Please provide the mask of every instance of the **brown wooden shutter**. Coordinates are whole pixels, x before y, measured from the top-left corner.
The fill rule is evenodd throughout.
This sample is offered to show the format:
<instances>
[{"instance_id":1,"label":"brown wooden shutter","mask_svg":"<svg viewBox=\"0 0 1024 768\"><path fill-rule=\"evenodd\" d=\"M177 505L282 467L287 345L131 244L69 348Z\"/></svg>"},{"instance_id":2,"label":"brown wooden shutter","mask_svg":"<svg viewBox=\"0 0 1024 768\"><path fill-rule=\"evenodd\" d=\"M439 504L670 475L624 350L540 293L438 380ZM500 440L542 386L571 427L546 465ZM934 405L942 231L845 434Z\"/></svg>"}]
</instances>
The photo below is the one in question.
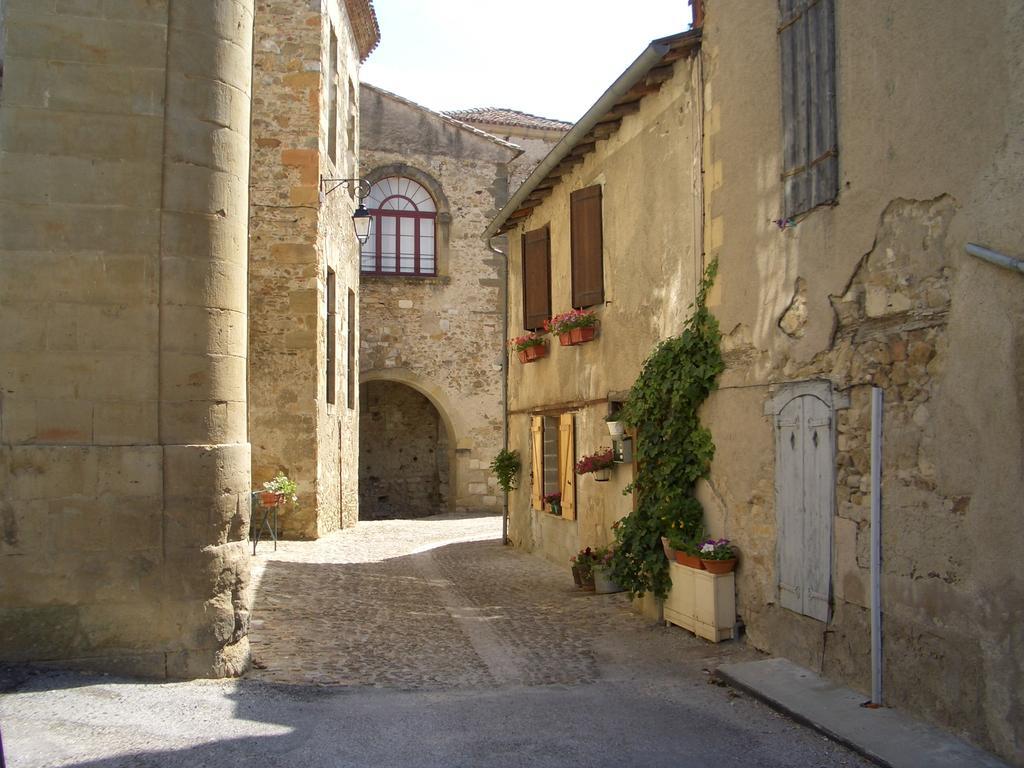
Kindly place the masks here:
<instances>
[{"instance_id":1,"label":"brown wooden shutter","mask_svg":"<svg viewBox=\"0 0 1024 768\"><path fill-rule=\"evenodd\" d=\"M572 306L578 308L596 305L604 302L603 280L602 188L599 184L574 191L570 196L572 279Z\"/></svg>"},{"instance_id":2,"label":"brown wooden shutter","mask_svg":"<svg viewBox=\"0 0 1024 768\"><path fill-rule=\"evenodd\" d=\"M838 193L838 175L835 67L834 0L780 0L779 43L780 47L782 103L784 215L789 218L834 200Z\"/></svg>"},{"instance_id":3,"label":"brown wooden shutter","mask_svg":"<svg viewBox=\"0 0 1024 768\"><path fill-rule=\"evenodd\" d=\"M562 413L559 418L559 482L561 497L562 518L576 520L575 501L575 481L574 428L574 417L572 413Z\"/></svg>"},{"instance_id":4,"label":"brown wooden shutter","mask_svg":"<svg viewBox=\"0 0 1024 768\"><path fill-rule=\"evenodd\" d=\"M531 465L532 469L531 476L531 505L534 510L542 511L544 507L543 496L543 482L544 478L543 463L544 446L543 441L543 417L534 415L531 419Z\"/></svg>"},{"instance_id":5,"label":"brown wooden shutter","mask_svg":"<svg viewBox=\"0 0 1024 768\"><path fill-rule=\"evenodd\" d=\"M523 307L524 328L528 330L542 329L544 321L551 317L550 242L548 227L544 227L524 233L522 237Z\"/></svg>"}]
</instances>

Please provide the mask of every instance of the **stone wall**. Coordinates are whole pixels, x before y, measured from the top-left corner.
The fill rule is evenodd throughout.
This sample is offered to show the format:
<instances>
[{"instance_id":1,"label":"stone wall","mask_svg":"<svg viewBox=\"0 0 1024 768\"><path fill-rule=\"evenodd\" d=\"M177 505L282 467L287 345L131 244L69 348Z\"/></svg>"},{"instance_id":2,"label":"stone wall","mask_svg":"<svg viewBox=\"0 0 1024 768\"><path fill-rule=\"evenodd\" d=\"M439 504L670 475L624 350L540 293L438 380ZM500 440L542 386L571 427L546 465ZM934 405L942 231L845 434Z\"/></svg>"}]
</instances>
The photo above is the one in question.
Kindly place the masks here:
<instances>
[{"instance_id":1,"label":"stone wall","mask_svg":"<svg viewBox=\"0 0 1024 768\"><path fill-rule=\"evenodd\" d=\"M436 409L427 398L408 386L393 382L368 382L361 389L360 519L375 519L430 516L448 507L449 442L446 428Z\"/></svg>"},{"instance_id":2,"label":"stone wall","mask_svg":"<svg viewBox=\"0 0 1024 768\"><path fill-rule=\"evenodd\" d=\"M752 644L769 652L783 654L865 692L870 685L868 594L870 387L884 390L882 576L885 702L954 729L1019 764L1024 742L1022 638L1016 609L1024 600L1015 566L1024 554L1019 528L1024 376L1020 276L974 260L963 249L968 241L1020 256L1022 136L1011 128L1024 118L1024 73L1019 56L1024 20L1019 3L997 2L973 9L971 27L986 43L984 54L957 36L956 3L905 2L868 16L836 3L840 191L836 206L821 208L782 230L772 222L780 216L781 132L779 114L777 8L714 4L704 28L706 251L721 264L712 306L723 327L727 369L705 412L718 449L710 481L701 491L713 533L737 540L743 555L737 581L739 610ZM836 513L832 520L831 614L827 624L779 607L772 423L763 405L783 383L826 380L849 406L836 410ZM922 83L918 73L938 56L945 62Z\"/></svg>"},{"instance_id":3,"label":"stone wall","mask_svg":"<svg viewBox=\"0 0 1024 768\"><path fill-rule=\"evenodd\" d=\"M502 445L503 261L480 240L480 233L507 197L507 164L519 153L515 148L378 89L364 85L362 97L362 174L372 180L394 174L409 174L433 192L438 210L438 276L431 279L362 275L360 304L363 330L360 337L362 381L390 380L408 384L428 397L448 426L453 451L448 508L455 510L500 510L501 496L487 466Z\"/></svg>"},{"instance_id":4,"label":"stone wall","mask_svg":"<svg viewBox=\"0 0 1024 768\"><path fill-rule=\"evenodd\" d=\"M246 231L252 0L63 4L7 0L4 90L0 118L0 357L0 658L161 677L219 676L240 673L248 663L249 566L245 540L248 525L249 451L245 426Z\"/></svg>"},{"instance_id":5,"label":"stone wall","mask_svg":"<svg viewBox=\"0 0 1024 768\"><path fill-rule=\"evenodd\" d=\"M356 176L356 127L359 59L344 6L335 1L311 5L288 0L258 0L255 34L249 301L251 306L249 388L249 425L253 448L253 479L256 486L283 471L299 484L299 502L281 515L283 531L289 537L314 538L355 521L357 512L358 453L355 392L349 408L347 367L359 364L347 358L349 292L358 290L357 246L351 224L353 198L345 188L320 198L320 177L349 178ZM327 270L335 272L335 403L327 402ZM332 160L329 144L330 112L337 110L337 149ZM334 30L337 58L334 71L329 65ZM336 85L332 91L327 75L335 73Z\"/></svg>"}]
</instances>

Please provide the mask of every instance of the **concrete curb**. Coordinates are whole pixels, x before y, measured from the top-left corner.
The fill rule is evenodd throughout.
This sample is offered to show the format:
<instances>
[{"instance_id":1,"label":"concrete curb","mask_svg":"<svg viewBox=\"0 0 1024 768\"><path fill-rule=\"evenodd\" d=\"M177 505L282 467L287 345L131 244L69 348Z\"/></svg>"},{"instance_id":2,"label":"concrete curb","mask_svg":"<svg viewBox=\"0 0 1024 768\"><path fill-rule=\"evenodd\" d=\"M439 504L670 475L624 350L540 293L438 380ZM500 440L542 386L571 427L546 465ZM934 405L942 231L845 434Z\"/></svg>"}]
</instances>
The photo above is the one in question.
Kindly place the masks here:
<instances>
[{"instance_id":1,"label":"concrete curb","mask_svg":"<svg viewBox=\"0 0 1024 768\"><path fill-rule=\"evenodd\" d=\"M862 707L865 696L843 687L785 659L774 658L760 661L721 665L715 673L724 681L881 766L888 768L1009 768L1007 763L937 727L926 724L892 708L868 709Z\"/></svg>"}]
</instances>

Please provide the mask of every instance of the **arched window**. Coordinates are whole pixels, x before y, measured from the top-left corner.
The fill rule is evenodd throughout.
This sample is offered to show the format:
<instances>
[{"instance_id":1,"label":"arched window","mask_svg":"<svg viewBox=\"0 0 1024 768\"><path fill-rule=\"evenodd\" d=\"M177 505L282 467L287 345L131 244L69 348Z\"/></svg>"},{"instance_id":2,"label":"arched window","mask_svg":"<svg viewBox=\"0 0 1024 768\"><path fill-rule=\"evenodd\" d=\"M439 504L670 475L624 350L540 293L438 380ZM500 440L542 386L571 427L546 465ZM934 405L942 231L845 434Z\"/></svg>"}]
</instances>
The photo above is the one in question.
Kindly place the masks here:
<instances>
[{"instance_id":1,"label":"arched window","mask_svg":"<svg viewBox=\"0 0 1024 768\"><path fill-rule=\"evenodd\" d=\"M436 206L429 192L417 182L405 177L392 176L376 181L364 202L374 220L370 238L361 248L361 272L371 274L421 276L432 276L436 274L435 237Z\"/></svg>"}]
</instances>

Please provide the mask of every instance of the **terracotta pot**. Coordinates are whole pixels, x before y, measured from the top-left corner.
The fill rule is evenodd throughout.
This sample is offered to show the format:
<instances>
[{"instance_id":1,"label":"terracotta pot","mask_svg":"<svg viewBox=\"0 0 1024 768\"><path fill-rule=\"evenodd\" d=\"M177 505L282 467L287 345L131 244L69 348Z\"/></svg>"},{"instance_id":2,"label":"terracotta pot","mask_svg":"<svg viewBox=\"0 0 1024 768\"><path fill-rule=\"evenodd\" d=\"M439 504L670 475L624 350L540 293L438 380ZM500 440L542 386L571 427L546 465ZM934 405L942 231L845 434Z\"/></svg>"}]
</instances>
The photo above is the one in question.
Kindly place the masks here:
<instances>
[{"instance_id":1,"label":"terracotta pot","mask_svg":"<svg viewBox=\"0 0 1024 768\"><path fill-rule=\"evenodd\" d=\"M279 505L284 502L284 494L277 493L268 491L264 491L259 494L260 503L265 507L271 507Z\"/></svg>"},{"instance_id":2,"label":"terracotta pot","mask_svg":"<svg viewBox=\"0 0 1024 768\"><path fill-rule=\"evenodd\" d=\"M571 338L571 331L564 333L558 335L559 339L560 346L572 346L573 344Z\"/></svg>"},{"instance_id":3,"label":"terracotta pot","mask_svg":"<svg viewBox=\"0 0 1024 768\"><path fill-rule=\"evenodd\" d=\"M737 558L733 558L726 560L712 560L702 559L701 562L707 571L714 574L725 574L734 570L737 562Z\"/></svg>"},{"instance_id":4,"label":"terracotta pot","mask_svg":"<svg viewBox=\"0 0 1024 768\"><path fill-rule=\"evenodd\" d=\"M701 570L703 569L702 560L698 557L694 555L691 555L681 550L675 550L675 559L677 563L694 569Z\"/></svg>"},{"instance_id":5,"label":"terracotta pot","mask_svg":"<svg viewBox=\"0 0 1024 768\"><path fill-rule=\"evenodd\" d=\"M546 356L547 352L547 348L545 344L529 346L518 352L518 356L521 363L528 363L533 362Z\"/></svg>"},{"instance_id":6,"label":"terracotta pot","mask_svg":"<svg viewBox=\"0 0 1024 768\"><path fill-rule=\"evenodd\" d=\"M571 344L574 345L589 342L595 338L596 332L596 326L588 326L586 327L574 328L570 330Z\"/></svg>"}]
</instances>

